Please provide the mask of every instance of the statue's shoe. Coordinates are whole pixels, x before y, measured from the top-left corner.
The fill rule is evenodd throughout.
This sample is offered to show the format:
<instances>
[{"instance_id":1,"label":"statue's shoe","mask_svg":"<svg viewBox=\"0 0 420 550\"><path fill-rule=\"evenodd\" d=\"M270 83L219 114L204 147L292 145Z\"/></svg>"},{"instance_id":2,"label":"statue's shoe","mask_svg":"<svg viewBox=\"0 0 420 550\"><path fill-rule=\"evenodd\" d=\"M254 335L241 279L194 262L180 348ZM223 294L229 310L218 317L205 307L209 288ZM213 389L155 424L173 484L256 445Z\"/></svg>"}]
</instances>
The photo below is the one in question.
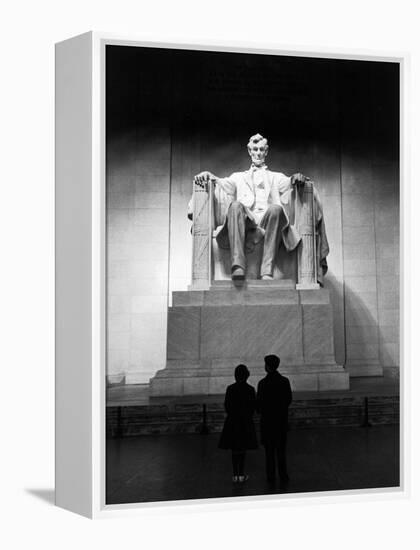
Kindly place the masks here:
<instances>
[{"instance_id":1,"label":"statue's shoe","mask_svg":"<svg viewBox=\"0 0 420 550\"><path fill-rule=\"evenodd\" d=\"M269 275L264 275L260 278L263 280L271 281L273 280L273 276Z\"/></svg>"},{"instance_id":2,"label":"statue's shoe","mask_svg":"<svg viewBox=\"0 0 420 550\"><path fill-rule=\"evenodd\" d=\"M232 280L244 280L245 278L245 270L242 268L238 266L239 267L235 267L232 271L232 275L231 276Z\"/></svg>"}]
</instances>

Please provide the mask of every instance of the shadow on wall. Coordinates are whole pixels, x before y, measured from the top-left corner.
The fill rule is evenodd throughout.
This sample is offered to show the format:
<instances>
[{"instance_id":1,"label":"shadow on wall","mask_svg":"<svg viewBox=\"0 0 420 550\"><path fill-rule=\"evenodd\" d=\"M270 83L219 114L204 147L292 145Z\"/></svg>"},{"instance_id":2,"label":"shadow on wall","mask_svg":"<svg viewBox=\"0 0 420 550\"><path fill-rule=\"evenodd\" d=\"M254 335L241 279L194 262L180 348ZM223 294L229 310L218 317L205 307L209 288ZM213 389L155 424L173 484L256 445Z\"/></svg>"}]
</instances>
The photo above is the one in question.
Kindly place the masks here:
<instances>
[{"instance_id":1,"label":"shadow on wall","mask_svg":"<svg viewBox=\"0 0 420 550\"><path fill-rule=\"evenodd\" d=\"M330 268L324 278L324 288L330 292L331 301L333 312L334 334L335 357L337 364L344 365L346 360L345 339L344 307L343 284L343 280L334 276L334 275Z\"/></svg>"},{"instance_id":2,"label":"shadow on wall","mask_svg":"<svg viewBox=\"0 0 420 550\"><path fill-rule=\"evenodd\" d=\"M390 342L390 333L388 326L381 326L379 322L378 299L376 292L357 292L347 283L340 280L329 271L325 279L325 288L330 291L334 317L336 352L336 359L338 364L343 364L352 376L377 376L383 375L383 367L399 367L394 355L386 347L398 345L398 343ZM393 339L396 340L395 329Z\"/></svg>"}]
</instances>

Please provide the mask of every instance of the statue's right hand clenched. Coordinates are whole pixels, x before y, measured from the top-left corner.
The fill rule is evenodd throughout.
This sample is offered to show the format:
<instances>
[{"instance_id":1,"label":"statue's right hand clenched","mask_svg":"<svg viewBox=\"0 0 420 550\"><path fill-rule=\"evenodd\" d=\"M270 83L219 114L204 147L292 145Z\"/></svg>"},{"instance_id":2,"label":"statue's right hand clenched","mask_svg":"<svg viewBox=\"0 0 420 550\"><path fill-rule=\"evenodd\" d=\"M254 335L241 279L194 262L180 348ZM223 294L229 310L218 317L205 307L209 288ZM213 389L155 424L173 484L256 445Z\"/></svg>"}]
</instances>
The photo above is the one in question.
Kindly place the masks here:
<instances>
[{"instance_id":1,"label":"statue's right hand clenched","mask_svg":"<svg viewBox=\"0 0 420 550\"><path fill-rule=\"evenodd\" d=\"M195 176L194 179L194 183L199 186L205 188L209 181L210 182L216 182L217 178L212 173L207 171L203 171Z\"/></svg>"}]
</instances>

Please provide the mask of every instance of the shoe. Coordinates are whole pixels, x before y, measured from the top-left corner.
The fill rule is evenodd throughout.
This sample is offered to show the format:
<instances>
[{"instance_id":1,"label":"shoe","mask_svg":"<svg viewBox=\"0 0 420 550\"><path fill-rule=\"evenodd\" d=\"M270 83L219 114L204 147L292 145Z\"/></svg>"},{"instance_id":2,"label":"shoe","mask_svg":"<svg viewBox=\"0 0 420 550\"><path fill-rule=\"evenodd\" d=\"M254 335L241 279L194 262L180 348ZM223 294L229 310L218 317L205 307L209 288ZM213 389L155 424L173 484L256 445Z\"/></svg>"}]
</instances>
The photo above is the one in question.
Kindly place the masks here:
<instances>
[{"instance_id":1,"label":"shoe","mask_svg":"<svg viewBox=\"0 0 420 550\"><path fill-rule=\"evenodd\" d=\"M245 278L245 271L242 267L236 266L232 271L232 272L231 276L232 280L244 280Z\"/></svg>"},{"instance_id":2,"label":"shoe","mask_svg":"<svg viewBox=\"0 0 420 550\"><path fill-rule=\"evenodd\" d=\"M232 475L232 479L233 483L237 483L239 480L239 476L234 475L233 477Z\"/></svg>"},{"instance_id":3,"label":"shoe","mask_svg":"<svg viewBox=\"0 0 420 550\"><path fill-rule=\"evenodd\" d=\"M246 482L249 478L249 476L247 475L242 475L238 476L238 482L241 483Z\"/></svg>"},{"instance_id":4,"label":"shoe","mask_svg":"<svg viewBox=\"0 0 420 550\"><path fill-rule=\"evenodd\" d=\"M267 281L271 281L273 280L273 276L271 275L264 275L260 278L263 280Z\"/></svg>"}]
</instances>

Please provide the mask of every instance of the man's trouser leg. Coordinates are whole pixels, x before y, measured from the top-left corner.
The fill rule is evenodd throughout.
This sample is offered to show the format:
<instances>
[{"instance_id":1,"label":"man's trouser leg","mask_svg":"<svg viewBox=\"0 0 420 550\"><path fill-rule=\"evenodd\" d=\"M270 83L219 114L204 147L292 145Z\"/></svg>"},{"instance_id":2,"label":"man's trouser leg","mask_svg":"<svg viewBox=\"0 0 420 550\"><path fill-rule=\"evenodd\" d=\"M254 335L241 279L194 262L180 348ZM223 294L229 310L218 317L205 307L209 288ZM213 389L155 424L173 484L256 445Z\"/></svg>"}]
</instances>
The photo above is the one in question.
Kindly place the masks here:
<instances>
[{"instance_id":1,"label":"man's trouser leg","mask_svg":"<svg viewBox=\"0 0 420 550\"><path fill-rule=\"evenodd\" d=\"M287 431L283 431L281 435L280 443L277 449L277 461L278 471L280 478L287 478L288 476L287 470L286 453Z\"/></svg>"},{"instance_id":2,"label":"man's trouser leg","mask_svg":"<svg viewBox=\"0 0 420 550\"><path fill-rule=\"evenodd\" d=\"M281 235L281 231L285 222L285 217L283 209L281 205L270 205L261 220L260 225L265 231L263 253L263 257L261 267L261 276L268 275L272 276L276 257L279 247Z\"/></svg>"},{"instance_id":3,"label":"man's trouser leg","mask_svg":"<svg viewBox=\"0 0 420 550\"><path fill-rule=\"evenodd\" d=\"M267 481L271 482L275 481L275 449L274 445L268 444L266 444L265 447L266 469L266 473Z\"/></svg>"},{"instance_id":4,"label":"man's trouser leg","mask_svg":"<svg viewBox=\"0 0 420 550\"><path fill-rule=\"evenodd\" d=\"M235 267L240 267L245 270L246 269L245 248L246 223L247 215L245 207L239 201L233 201L230 205L227 214L228 232L231 257L231 265L232 269Z\"/></svg>"}]
</instances>

